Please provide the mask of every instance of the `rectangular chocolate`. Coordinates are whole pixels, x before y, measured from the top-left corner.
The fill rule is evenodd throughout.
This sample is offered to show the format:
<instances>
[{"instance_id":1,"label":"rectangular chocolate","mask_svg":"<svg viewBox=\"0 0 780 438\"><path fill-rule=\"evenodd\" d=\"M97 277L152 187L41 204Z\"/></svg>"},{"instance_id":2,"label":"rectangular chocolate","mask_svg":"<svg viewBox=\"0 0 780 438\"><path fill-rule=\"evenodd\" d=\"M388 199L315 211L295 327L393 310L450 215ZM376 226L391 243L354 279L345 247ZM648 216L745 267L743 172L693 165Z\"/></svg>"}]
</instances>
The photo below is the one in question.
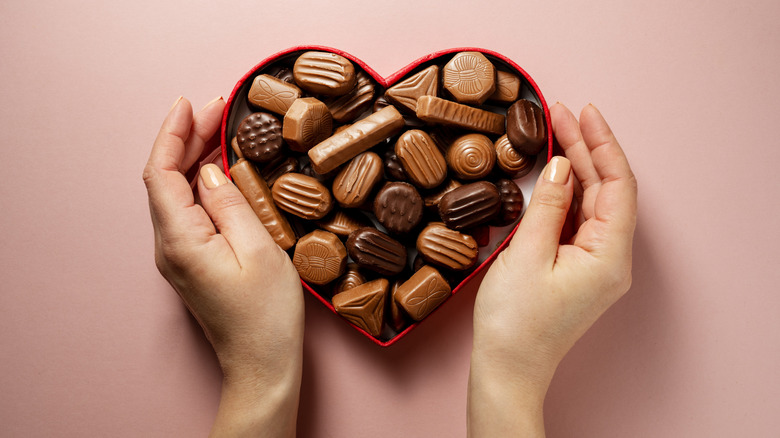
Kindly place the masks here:
<instances>
[{"instance_id":1,"label":"rectangular chocolate","mask_svg":"<svg viewBox=\"0 0 780 438\"><path fill-rule=\"evenodd\" d=\"M418 99L416 115L423 121L460 127L469 129L480 132L501 135L505 132L505 115L494 113L432 96L422 96Z\"/></svg>"}]
</instances>

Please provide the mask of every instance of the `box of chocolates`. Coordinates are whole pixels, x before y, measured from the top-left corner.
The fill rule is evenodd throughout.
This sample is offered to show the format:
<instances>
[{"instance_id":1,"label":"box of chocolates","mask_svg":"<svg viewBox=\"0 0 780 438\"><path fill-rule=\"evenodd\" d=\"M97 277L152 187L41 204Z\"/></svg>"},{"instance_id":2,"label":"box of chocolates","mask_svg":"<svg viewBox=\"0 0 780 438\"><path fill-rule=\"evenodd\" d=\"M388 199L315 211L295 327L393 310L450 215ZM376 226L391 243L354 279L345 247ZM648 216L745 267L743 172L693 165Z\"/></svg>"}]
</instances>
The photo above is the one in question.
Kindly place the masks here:
<instances>
[{"instance_id":1,"label":"box of chocolates","mask_svg":"<svg viewBox=\"0 0 780 438\"><path fill-rule=\"evenodd\" d=\"M497 53L478 48L456 48L433 53L384 78L351 54L327 47L303 46L282 51L263 60L239 80L228 100L221 130L223 163L228 176L235 182L277 244L287 251L302 280L303 287L337 315L380 346L388 346L398 341L460 290L507 245L516 228L540 170L553 153L548 106L533 79L514 62Z\"/></svg>"}]
</instances>

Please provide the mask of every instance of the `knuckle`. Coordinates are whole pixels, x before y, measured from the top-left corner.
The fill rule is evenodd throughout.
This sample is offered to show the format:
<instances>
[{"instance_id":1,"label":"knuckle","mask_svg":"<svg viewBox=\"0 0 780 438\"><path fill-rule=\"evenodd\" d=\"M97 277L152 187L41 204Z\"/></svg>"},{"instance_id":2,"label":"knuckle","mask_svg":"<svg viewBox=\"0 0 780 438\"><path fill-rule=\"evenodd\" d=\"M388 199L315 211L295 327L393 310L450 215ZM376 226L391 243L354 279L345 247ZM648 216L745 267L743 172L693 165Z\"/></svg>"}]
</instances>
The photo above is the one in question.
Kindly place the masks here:
<instances>
[{"instance_id":1,"label":"knuckle","mask_svg":"<svg viewBox=\"0 0 780 438\"><path fill-rule=\"evenodd\" d=\"M214 207L219 210L228 210L246 204L247 202L243 195L239 192L235 190L226 190L216 196L214 200Z\"/></svg>"},{"instance_id":2,"label":"knuckle","mask_svg":"<svg viewBox=\"0 0 780 438\"><path fill-rule=\"evenodd\" d=\"M568 210L568 199L565 195L562 190L542 190L536 197L536 204L543 206L552 208L560 210Z\"/></svg>"},{"instance_id":3,"label":"knuckle","mask_svg":"<svg viewBox=\"0 0 780 438\"><path fill-rule=\"evenodd\" d=\"M142 178L146 186L149 187L149 186L152 180L153 181L157 174L156 169L152 166L148 164L144 167L142 174Z\"/></svg>"}]
</instances>

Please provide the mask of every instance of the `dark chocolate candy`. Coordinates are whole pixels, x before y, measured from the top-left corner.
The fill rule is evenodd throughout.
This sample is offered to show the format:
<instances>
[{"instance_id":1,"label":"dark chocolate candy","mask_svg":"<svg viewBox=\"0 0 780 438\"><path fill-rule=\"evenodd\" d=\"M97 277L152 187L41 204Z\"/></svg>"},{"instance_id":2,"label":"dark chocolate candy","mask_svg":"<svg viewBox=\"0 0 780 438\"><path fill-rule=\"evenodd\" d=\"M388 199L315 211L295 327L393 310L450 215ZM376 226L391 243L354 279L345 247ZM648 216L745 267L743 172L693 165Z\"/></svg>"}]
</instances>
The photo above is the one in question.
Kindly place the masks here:
<instances>
[{"instance_id":1,"label":"dark chocolate candy","mask_svg":"<svg viewBox=\"0 0 780 438\"><path fill-rule=\"evenodd\" d=\"M490 222L498 213L501 207L500 195L495 185L486 181L480 181L461 186L449 192L443 196L439 204L439 213L441 218L448 227L457 230L463 230Z\"/></svg>"},{"instance_id":2,"label":"dark chocolate candy","mask_svg":"<svg viewBox=\"0 0 780 438\"><path fill-rule=\"evenodd\" d=\"M262 163L268 163L281 154L283 145L282 132L282 124L276 117L269 113L261 112L257 112L249 115L239 124L237 131L237 143L245 159L255 162Z\"/></svg>"},{"instance_id":3,"label":"dark chocolate candy","mask_svg":"<svg viewBox=\"0 0 780 438\"><path fill-rule=\"evenodd\" d=\"M360 266L383 275L396 275L402 272L407 262L407 254L406 247L396 240L374 228L366 227L355 231L350 234L346 244L349 255Z\"/></svg>"},{"instance_id":4,"label":"dark chocolate candy","mask_svg":"<svg viewBox=\"0 0 780 438\"><path fill-rule=\"evenodd\" d=\"M505 226L514 223L520 216L523 210L524 201L524 197L521 190L514 181L507 179L500 179L496 182L496 186L499 192L501 201L501 208L498 214L493 221L493 224L497 226Z\"/></svg>"},{"instance_id":5,"label":"dark chocolate candy","mask_svg":"<svg viewBox=\"0 0 780 438\"><path fill-rule=\"evenodd\" d=\"M384 165L385 177L390 180L403 181L407 181L408 177L404 169L393 148L390 148L385 151L383 155L383 163Z\"/></svg>"},{"instance_id":6,"label":"dark chocolate candy","mask_svg":"<svg viewBox=\"0 0 780 438\"><path fill-rule=\"evenodd\" d=\"M301 169L301 173L305 175L316 179L323 184L328 182L334 179L338 174L341 170L341 167L337 167L337 168L331 171L324 174L317 173L313 168L310 162L307 162Z\"/></svg>"},{"instance_id":7,"label":"dark chocolate candy","mask_svg":"<svg viewBox=\"0 0 780 438\"><path fill-rule=\"evenodd\" d=\"M379 222L389 231L395 234L404 234L408 233L416 227L420 222L423 216L423 200L415 187L410 184L403 182L389 182L379 191L374 200L373 207L374 214Z\"/></svg>"},{"instance_id":8,"label":"dark chocolate candy","mask_svg":"<svg viewBox=\"0 0 780 438\"><path fill-rule=\"evenodd\" d=\"M547 140L547 136L544 112L538 105L526 99L522 99L517 101L508 108L506 119L506 134L513 147L519 152L528 155L537 155L543 148Z\"/></svg>"},{"instance_id":9,"label":"dark chocolate candy","mask_svg":"<svg viewBox=\"0 0 780 438\"><path fill-rule=\"evenodd\" d=\"M264 165L260 170L260 174L267 183L269 187L273 186L274 182L281 176L287 173L294 172L298 169L298 160L294 157L285 157L281 155L278 158Z\"/></svg>"}]
</instances>

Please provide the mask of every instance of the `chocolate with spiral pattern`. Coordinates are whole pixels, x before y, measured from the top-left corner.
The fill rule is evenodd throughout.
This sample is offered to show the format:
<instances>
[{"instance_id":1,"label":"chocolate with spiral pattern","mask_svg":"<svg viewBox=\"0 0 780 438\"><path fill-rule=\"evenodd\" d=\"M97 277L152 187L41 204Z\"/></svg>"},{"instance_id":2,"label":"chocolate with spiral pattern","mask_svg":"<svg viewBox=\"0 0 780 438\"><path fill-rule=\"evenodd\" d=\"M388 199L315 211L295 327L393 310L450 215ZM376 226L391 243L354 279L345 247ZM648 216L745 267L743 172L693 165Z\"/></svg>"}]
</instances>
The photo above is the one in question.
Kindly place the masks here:
<instances>
[{"instance_id":1,"label":"chocolate with spiral pattern","mask_svg":"<svg viewBox=\"0 0 780 438\"><path fill-rule=\"evenodd\" d=\"M456 139L448 149L446 158L450 169L461 179L466 180L477 180L482 179L488 175L492 170L496 161L496 152L492 141L487 137L481 134L466 134Z\"/></svg>"}]
</instances>

